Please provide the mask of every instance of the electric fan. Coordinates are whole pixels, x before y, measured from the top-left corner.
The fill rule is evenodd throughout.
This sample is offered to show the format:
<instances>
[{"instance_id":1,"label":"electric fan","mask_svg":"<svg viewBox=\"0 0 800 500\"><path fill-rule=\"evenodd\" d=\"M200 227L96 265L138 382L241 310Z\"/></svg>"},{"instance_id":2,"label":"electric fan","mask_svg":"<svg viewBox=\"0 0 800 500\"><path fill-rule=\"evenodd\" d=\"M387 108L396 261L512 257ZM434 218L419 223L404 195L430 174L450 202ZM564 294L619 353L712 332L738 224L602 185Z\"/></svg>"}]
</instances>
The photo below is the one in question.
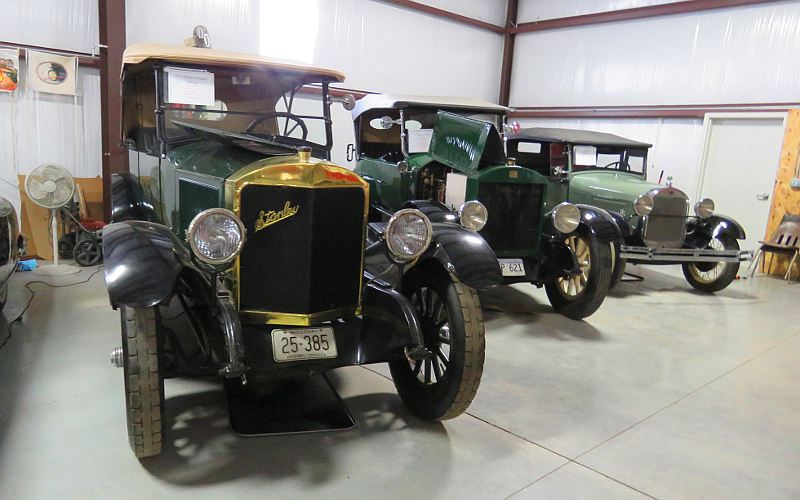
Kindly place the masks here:
<instances>
[{"instance_id":1,"label":"electric fan","mask_svg":"<svg viewBox=\"0 0 800 500\"><path fill-rule=\"evenodd\" d=\"M59 209L71 201L75 190L74 180L71 175L64 167L53 164L46 164L38 167L29 174L25 181L25 190L30 199L39 206L51 210L51 223L54 264L50 266L44 266L38 269L41 274L52 275L64 275L79 272L78 268L68 265L59 264L58 237L57 227Z\"/></svg>"}]
</instances>

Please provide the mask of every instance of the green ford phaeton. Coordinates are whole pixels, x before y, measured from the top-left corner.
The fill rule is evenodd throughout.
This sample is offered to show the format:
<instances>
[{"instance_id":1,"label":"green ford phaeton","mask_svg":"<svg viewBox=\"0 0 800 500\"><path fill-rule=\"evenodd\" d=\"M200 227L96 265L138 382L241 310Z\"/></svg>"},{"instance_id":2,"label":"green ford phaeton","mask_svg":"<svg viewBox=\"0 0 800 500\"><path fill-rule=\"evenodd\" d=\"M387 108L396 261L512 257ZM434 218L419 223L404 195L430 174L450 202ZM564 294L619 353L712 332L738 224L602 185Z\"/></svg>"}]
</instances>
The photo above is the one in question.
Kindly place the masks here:
<instances>
[{"instance_id":1,"label":"green ford phaeton","mask_svg":"<svg viewBox=\"0 0 800 500\"><path fill-rule=\"evenodd\" d=\"M619 229L611 216L602 209L566 202L568 192L567 179L516 165L513 158L506 158L502 134L508 108L473 99L409 96L368 95L357 102L352 111L355 129L357 162L356 171L370 183L372 221L386 219L397 209L418 208L433 221L459 220L484 237L497 255L505 284L528 282L544 287L554 308L567 317L579 319L589 316L602 304L610 283L612 266L612 244L620 238Z\"/></svg>"},{"instance_id":2,"label":"green ford phaeton","mask_svg":"<svg viewBox=\"0 0 800 500\"><path fill-rule=\"evenodd\" d=\"M627 261L638 264L681 264L687 281L696 289L707 292L714 292L724 289L735 279L741 262L752 258L752 252L740 250L738 240L746 238L743 227L731 218L717 214L712 200L704 197L694 205L694 215L689 214L690 203L687 194L672 186L670 179L663 185L647 181L647 154L651 145L610 134L578 130L547 128L531 128L518 131L508 137L507 144L508 154L515 156L520 164L532 171L564 180L569 200L574 203L588 203L602 207L614 217L624 237L614 248L616 256L612 284L612 288L623 275Z\"/></svg>"}]
</instances>

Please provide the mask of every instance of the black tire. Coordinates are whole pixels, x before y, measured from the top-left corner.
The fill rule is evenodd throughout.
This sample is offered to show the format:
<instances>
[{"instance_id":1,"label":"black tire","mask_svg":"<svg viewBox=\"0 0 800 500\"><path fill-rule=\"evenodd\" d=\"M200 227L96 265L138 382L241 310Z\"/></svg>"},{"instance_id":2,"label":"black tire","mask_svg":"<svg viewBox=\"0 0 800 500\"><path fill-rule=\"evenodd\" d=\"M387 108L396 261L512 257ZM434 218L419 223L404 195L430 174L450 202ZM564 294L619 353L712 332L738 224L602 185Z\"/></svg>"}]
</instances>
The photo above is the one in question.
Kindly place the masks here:
<instances>
[{"instance_id":1,"label":"black tire","mask_svg":"<svg viewBox=\"0 0 800 500\"><path fill-rule=\"evenodd\" d=\"M576 253L582 254L579 258L582 272L576 275L558 279L545 284L545 291L554 309L562 315L575 320L580 320L593 314L601 305L609 289L612 270L611 249L609 244L600 242L591 234L587 231L581 231L567 237L567 242ZM588 262L584 257L588 255Z\"/></svg>"},{"instance_id":2,"label":"black tire","mask_svg":"<svg viewBox=\"0 0 800 500\"><path fill-rule=\"evenodd\" d=\"M617 257L619 255L621 246L619 243L611 243L612 261L613 268L609 285L609 290L614 289L621 281L625 271L626 265L626 259L622 259Z\"/></svg>"},{"instance_id":3,"label":"black tire","mask_svg":"<svg viewBox=\"0 0 800 500\"><path fill-rule=\"evenodd\" d=\"M717 292L727 287L737 276L740 266L739 262L713 262L709 263L688 263L682 264L683 274L691 286L698 290L709 293ZM717 238L713 238L709 244L708 248L712 248L728 250L740 250L738 241L733 237L724 233Z\"/></svg>"},{"instance_id":4,"label":"black tire","mask_svg":"<svg viewBox=\"0 0 800 500\"><path fill-rule=\"evenodd\" d=\"M485 358L485 333L482 312L477 294L474 290L457 281L442 269L429 267L427 271L416 268L404 276L403 292L413 303L421 320L426 348L434 355L431 359L415 362L402 355L391 361L389 366L396 389L406 407L416 416L424 420L435 421L451 419L463 413L471 403L479 387Z\"/></svg>"},{"instance_id":5,"label":"black tire","mask_svg":"<svg viewBox=\"0 0 800 500\"><path fill-rule=\"evenodd\" d=\"M101 262L102 252L100 244L95 239L87 239L79 242L75 247L73 253L73 258L80 266L85 267L96 265Z\"/></svg>"},{"instance_id":6,"label":"black tire","mask_svg":"<svg viewBox=\"0 0 800 500\"><path fill-rule=\"evenodd\" d=\"M155 308L135 309L121 307L123 359L126 411L129 442L137 458L143 458L159 455L162 449L162 441L164 434L164 381L160 371L159 348Z\"/></svg>"}]
</instances>

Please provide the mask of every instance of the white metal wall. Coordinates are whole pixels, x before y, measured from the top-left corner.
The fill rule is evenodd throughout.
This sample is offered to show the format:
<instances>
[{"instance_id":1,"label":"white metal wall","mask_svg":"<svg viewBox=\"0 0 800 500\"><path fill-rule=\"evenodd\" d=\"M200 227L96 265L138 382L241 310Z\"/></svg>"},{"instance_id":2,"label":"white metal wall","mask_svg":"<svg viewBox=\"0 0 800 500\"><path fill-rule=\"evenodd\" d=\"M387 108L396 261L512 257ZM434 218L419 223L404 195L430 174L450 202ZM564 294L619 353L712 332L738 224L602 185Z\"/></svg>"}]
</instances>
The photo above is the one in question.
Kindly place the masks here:
<instances>
[{"instance_id":1,"label":"white metal wall","mask_svg":"<svg viewBox=\"0 0 800 500\"><path fill-rule=\"evenodd\" d=\"M17 175L28 173L42 163L56 163L64 166L76 177L93 177L101 174L100 79L98 69L80 67L78 71L78 97L40 93L28 89L26 83L26 65L22 61L20 75L21 85L15 93L0 93L0 149L0 196L10 200L19 211L19 195ZM0 40L91 53L98 44L97 0L2 0L3 14L0 18Z\"/></svg>"},{"instance_id":2,"label":"white metal wall","mask_svg":"<svg viewBox=\"0 0 800 500\"><path fill-rule=\"evenodd\" d=\"M604 12L615 10L634 8L675 2L680 0L556 0L520 0L518 14L518 23L537 21Z\"/></svg>"},{"instance_id":3,"label":"white metal wall","mask_svg":"<svg viewBox=\"0 0 800 500\"><path fill-rule=\"evenodd\" d=\"M800 101L800 58L796 55L800 42L800 2L781 2L759 5L610 23L525 34L517 36L510 104L520 106L687 104L777 102Z\"/></svg>"}]
</instances>

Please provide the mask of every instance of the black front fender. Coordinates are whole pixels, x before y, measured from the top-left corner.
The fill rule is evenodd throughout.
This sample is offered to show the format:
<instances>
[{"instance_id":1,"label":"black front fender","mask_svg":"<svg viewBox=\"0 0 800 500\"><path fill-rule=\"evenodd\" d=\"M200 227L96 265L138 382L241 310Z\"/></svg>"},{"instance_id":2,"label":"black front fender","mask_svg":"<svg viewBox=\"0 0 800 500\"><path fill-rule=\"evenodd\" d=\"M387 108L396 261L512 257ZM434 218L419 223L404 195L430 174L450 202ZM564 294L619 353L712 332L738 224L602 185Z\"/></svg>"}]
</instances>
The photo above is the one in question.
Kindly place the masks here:
<instances>
[{"instance_id":1,"label":"black front fender","mask_svg":"<svg viewBox=\"0 0 800 500\"><path fill-rule=\"evenodd\" d=\"M184 265L191 265L191 256L185 247L169 228L156 223L143 221L125 221L107 225L103 231L102 242L106 285L112 305L136 308L150 307L162 302L171 296L178 276Z\"/></svg>"},{"instance_id":2,"label":"black front fender","mask_svg":"<svg viewBox=\"0 0 800 500\"><path fill-rule=\"evenodd\" d=\"M424 200L414 200L405 202L402 208L413 208L419 210L425 214L432 223L459 223L459 218L455 213L442 203Z\"/></svg>"},{"instance_id":3,"label":"black front fender","mask_svg":"<svg viewBox=\"0 0 800 500\"><path fill-rule=\"evenodd\" d=\"M157 221L155 210L152 206L146 203L137 177L129 173L120 173L112 174L112 197L111 222L118 222L128 220L134 220Z\"/></svg>"},{"instance_id":4,"label":"black front fender","mask_svg":"<svg viewBox=\"0 0 800 500\"><path fill-rule=\"evenodd\" d=\"M451 223L432 223L433 231L431 246L419 261L420 263L431 258L438 260L446 269L469 287L479 290L485 289L502 284L502 277L500 268L495 254L488 244L480 234Z\"/></svg>"},{"instance_id":5,"label":"black front fender","mask_svg":"<svg viewBox=\"0 0 800 500\"><path fill-rule=\"evenodd\" d=\"M597 207L588 205L578 204L581 216L581 220L580 225L584 227L600 242L608 243L621 242L623 237L622 231L614 217L607 211Z\"/></svg>"},{"instance_id":6,"label":"black front fender","mask_svg":"<svg viewBox=\"0 0 800 500\"><path fill-rule=\"evenodd\" d=\"M745 232L742 226L734 220L728 217L721 215L713 215L705 220L698 217L692 217L688 219L685 246L691 248L705 248L711 239L723 235L728 235L736 239L745 239Z\"/></svg>"}]
</instances>

